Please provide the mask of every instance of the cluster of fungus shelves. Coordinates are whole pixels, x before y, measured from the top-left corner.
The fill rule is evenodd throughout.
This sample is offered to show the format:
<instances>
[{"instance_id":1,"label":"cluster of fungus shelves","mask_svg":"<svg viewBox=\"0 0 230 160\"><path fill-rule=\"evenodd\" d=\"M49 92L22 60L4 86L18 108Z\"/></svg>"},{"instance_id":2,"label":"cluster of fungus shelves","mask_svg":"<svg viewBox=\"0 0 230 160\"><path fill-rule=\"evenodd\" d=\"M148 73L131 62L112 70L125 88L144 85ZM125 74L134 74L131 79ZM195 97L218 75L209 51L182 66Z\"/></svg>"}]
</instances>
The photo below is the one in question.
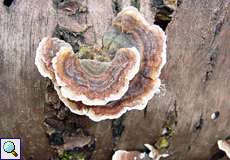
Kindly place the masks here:
<instances>
[{"instance_id":1,"label":"cluster of fungus shelves","mask_svg":"<svg viewBox=\"0 0 230 160\"><path fill-rule=\"evenodd\" d=\"M87 116L94 121L100 121L106 119L112 119L117 118L129 110L136 109L141 110L145 108L148 102L159 89L161 83L159 76L162 68L166 62L166 37L164 31L156 25L151 25L146 21L141 13L135 7L127 7L121 11L113 21L111 28L104 36L103 42L104 42L102 49L95 50L92 46L90 54L102 55L111 61L99 61L95 59L80 58L78 53L74 53L71 45L64 41L57 38L45 37L40 43L36 53L35 63L42 76L47 77L52 80L55 89L62 102L74 113ZM114 34L120 35L111 40L109 37ZM123 40L121 44L119 38Z\"/></svg>"}]
</instances>

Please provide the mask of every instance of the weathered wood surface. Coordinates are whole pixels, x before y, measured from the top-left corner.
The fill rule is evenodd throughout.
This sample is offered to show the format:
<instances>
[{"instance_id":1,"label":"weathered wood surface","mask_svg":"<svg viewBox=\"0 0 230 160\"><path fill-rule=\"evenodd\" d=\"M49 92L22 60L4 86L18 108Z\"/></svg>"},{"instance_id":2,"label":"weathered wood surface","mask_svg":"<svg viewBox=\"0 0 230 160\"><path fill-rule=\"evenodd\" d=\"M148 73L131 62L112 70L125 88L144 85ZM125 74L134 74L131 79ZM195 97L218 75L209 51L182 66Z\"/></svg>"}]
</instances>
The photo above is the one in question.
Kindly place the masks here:
<instances>
[{"instance_id":1,"label":"weathered wood surface","mask_svg":"<svg viewBox=\"0 0 230 160\"><path fill-rule=\"evenodd\" d=\"M216 141L221 138L227 138L230 134L230 56L229 52L230 32L229 0L184 0L174 13L173 19L167 28L168 42L168 60L161 77L165 86L160 94L153 98L145 111L131 111L124 116L118 126L110 120L95 123L82 116L78 116L79 124L83 125L88 132L96 137L96 147L92 160L110 160L114 149L127 149L131 150L142 149L144 143L154 144L159 138L164 125L169 119L170 115L174 114L174 132L170 140L169 153L173 155L168 159L184 159L189 160L197 159L206 160L211 158L215 153ZM108 28L117 12L114 8L114 0L79 0L80 4L87 7L88 12L73 16L68 16L66 11L56 7L51 0L15 0L9 8L0 3L0 121L0 137L21 137L23 142L23 154L25 159L47 159L51 157L52 151L48 144L48 140L42 127L42 122L44 118L43 111L45 99L45 80L39 74L34 64L35 52L37 46L42 37L53 34L57 25L66 26L77 25L80 32L86 26L92 26L84 34L84 43L91 44L95 43L100 44L102 35ZM149 21L153 24L156 11L152 5L152 0L140 0L140 9ZM124 125L124 131L115 138L112 129ZM130 5L132 1L117 0L118 8ZM211 114L217 111L221 112L219 118L211 121Z\"/></svg>"},{"instance_id":2,"label":"weathered wood surface","mask_svg":"<svg viewBox=\"0 0 230 160\"><path fill-rule=\"evenodd\" d=\"M55 26L55 11L52 7L52 1L41 0L31 1L32 0L23 1L17 0L9 8L4 6L2 1L0 1L0 78L0 137L18 137L22 138L23 148L23 153L27 159L31 156L36 158L45 159L49 154L48 142L42 127L44 98L44 79L41 78L34 64L35 50L39 42L43 36L50 35L54 28L48 26Z\"/></svg>"}]
</instances>

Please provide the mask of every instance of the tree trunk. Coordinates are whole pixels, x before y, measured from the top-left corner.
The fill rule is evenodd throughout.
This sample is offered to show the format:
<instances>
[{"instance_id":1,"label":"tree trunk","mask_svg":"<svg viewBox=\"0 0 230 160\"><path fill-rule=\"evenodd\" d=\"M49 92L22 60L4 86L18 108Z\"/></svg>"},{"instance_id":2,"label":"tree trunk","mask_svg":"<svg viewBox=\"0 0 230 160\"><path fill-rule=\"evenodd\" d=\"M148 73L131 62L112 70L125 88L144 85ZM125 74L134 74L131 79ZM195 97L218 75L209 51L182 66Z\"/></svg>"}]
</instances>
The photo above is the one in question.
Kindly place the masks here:
<instances>
[{"instance_id":1,"label":"tree trunk","mask_svg":"<svg viewBox=\"0 0 230 160\"><path fill-rule=\"evenodd\" d=\"M230 12L229 0L187 0L181 1L177 0L178 7L173 14L172 20L166 28L167 40L167 62L161 75L162 82L161 93L153 97L144 111L130 111L117 120L107 120L97 123L93 122L86 117L70 114L83 129L96 138L96 146L90 159L97 160L107 160L111 159L113 152L118 149L133 150L143 150L143 144L147 143L158 145L162 137L161 133L164 128L170 128L170 136L166 137L169 145L166 149L170 155L169 160L199 160L215 159L218 154L216 143L218 139L224 139L230 137L230 53ZM100 45L102 37L110 26L113 19L122 8L131 5L137 6L151 24L156 23L156 17L158 10L157 4L164 1L162 0L71 0L75 3L63 5L57 0L15 0L11 5L7 6L10 0L4 0L0 5L0 121L0 137L22 137L24 159L48 159L53 157L54 151L49 145L47 136L42 125L45 118L44 112L46 87L47 82L41 77L34 64L35 52L39 42L44 36L53 35L61 37L74 45L75 51L83 44L91 45L95 44ZM220 116L213 120L211 116L215 111ZM70 32L78 34L74 36L69 34Z\"/></svg>"}]
</instances>

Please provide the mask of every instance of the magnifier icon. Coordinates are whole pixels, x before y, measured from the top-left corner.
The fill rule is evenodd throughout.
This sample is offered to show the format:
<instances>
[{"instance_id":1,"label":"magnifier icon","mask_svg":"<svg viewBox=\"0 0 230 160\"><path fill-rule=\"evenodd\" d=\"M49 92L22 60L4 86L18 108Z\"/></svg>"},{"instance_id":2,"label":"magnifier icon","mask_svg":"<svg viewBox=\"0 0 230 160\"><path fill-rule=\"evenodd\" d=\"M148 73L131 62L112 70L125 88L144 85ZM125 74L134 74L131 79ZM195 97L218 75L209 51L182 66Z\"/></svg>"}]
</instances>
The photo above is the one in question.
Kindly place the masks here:
<instances>
[{"instance_id":1,"label":"magnifier icon","mask_svg":"<svg viewBox=\"0 0 230 160\"><path fill-rule=\"evenodd\" d=\"M13 142L9 141L8 141L4 143L3 146L3 150L8 153L10 153L14 156L17 157L18 155L15 150L15 146Z\"/></svg>"}]
</instances>

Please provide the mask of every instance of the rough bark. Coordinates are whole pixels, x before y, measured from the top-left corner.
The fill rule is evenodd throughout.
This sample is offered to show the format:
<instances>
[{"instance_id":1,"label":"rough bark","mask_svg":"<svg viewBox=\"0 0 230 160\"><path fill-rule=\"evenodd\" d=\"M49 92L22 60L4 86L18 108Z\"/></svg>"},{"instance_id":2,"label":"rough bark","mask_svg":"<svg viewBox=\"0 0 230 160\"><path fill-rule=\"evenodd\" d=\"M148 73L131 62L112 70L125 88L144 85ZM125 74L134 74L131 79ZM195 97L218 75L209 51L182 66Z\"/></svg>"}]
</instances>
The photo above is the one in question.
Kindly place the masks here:
<instances>
[{"instance_id":1,"label":"rough bark","mask_svg":"<svg viewBox=\"0 0 230 160\"><path fill-rule=\"evenodd\" d=\"M167 149L171 155L169 159L203 160L212 159L217 152L216 141L230 136L230 56L229 52L230 32L230 9L228 0L184 0L174 13L172 21L167 28L168 43L167 54L168 52L167 63L161 76L163 84L161 94L155 96L149 103L147 108L143 111L133 111L129 112L117 120L108 120L96 123L83 116L71 115L86 130L96 138L96 147L92 156L92 160L110 160L115 149L143 150L143 143L157 144L163 128L169 125L173 132L169 139L169 145ZM1 1L0 6L0 121L0 137L22 137L24 159L49 159L53 153L48 143L48 139L42 126L44 118L45 90L46 81L39 74L34 64L35 51L41 38L48 35L60 35L64 28L70 29L75 24L74 32L79 33L76 37L77 41L70 41L74 44L95 44L100 45L103 34L109 27L113 18L122 8L131 4L135 5L134 1L116 0L79 0L76 7L76 14L57 6L58 0L23 0L25 1L15 0L10 7L5 6ZM152 0L140 0L140 10L145 15L149 22L153 23L157 11ZM211 120L211 113L220 111L220 116L215 120ZM80 7L86 7L88 11L77 10Z\"/></svg>"}]
</instances>

